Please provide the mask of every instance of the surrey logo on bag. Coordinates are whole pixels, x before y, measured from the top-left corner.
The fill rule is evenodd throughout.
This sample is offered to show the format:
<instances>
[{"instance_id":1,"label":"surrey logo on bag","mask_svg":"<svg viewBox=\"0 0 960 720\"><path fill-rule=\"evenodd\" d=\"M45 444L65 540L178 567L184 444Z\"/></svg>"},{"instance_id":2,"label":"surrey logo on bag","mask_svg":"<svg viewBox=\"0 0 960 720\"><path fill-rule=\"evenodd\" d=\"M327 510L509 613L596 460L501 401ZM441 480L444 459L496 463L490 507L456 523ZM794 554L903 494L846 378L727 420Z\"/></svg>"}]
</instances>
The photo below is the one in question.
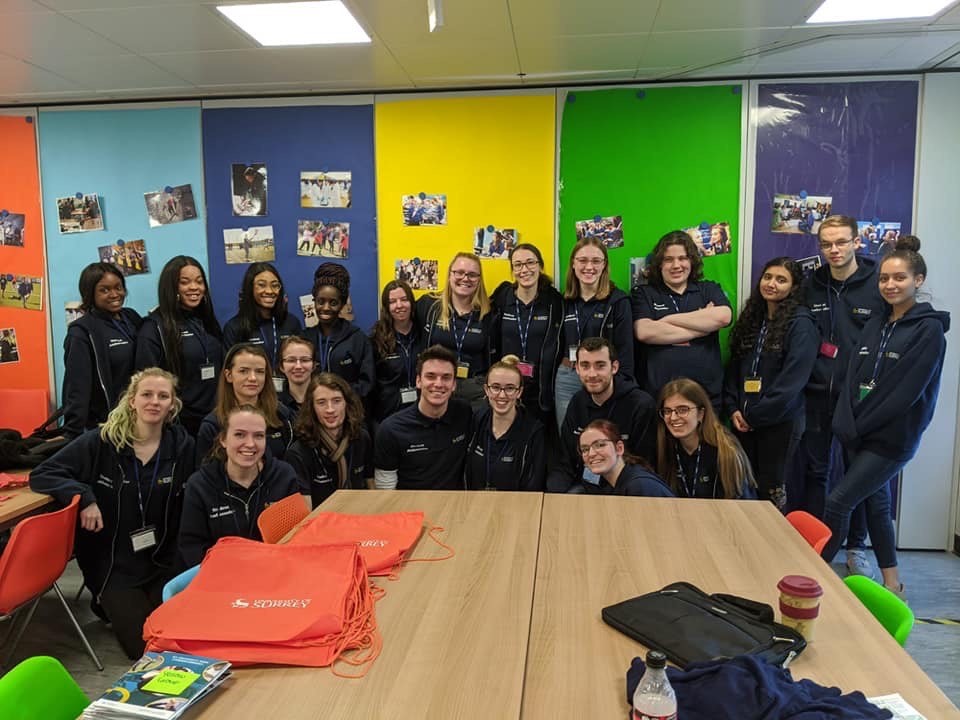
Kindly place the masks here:
<instances>
[{"instance_id":1,"label":"surrey logo on bag","mask_svg":"<svg viewBox=\"0 0 960 720\"><path fill-rule=\"evenodd\" d=\"M375 547L379 548L386 547L389 543L389 541L385 539L367 539L363 540L359 540L357 543L358 547L364 548L367 547Z\"/></svg>"},{"instance_id":2,"label":"surrey logo on bag","mask_svg":"<svg viewBox=\"0 0 960 720\"><path fill-rule=\"evenodd\" d=\"M285 608L303 609L308 607L311 602L311 598L297 599L252 599L238 598L231 602L231 607L236 609L241 608L256 608L260 609Z\"/></svg>"}]
</instances>

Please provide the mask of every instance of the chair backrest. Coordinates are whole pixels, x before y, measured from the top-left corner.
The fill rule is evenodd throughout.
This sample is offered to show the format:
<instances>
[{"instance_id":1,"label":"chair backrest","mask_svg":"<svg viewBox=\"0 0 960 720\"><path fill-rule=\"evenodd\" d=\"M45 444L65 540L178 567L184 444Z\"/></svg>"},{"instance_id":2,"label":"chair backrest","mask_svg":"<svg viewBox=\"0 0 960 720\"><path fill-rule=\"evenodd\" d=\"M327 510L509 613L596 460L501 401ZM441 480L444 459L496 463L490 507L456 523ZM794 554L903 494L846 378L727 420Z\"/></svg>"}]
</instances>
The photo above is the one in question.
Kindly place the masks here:
<instances>
[{"instance_id":1,"label":"chair backrest","mask_svg":"<svg viewBox=\"0 0 960 720\"><path fill-rule=\"evenodd\" d=\"M850 575L843 579L845 583L881 624L901 646L905 644L914 624L914 614L907 604L884 586L867 577L859 575Z\"/></svg>"},{"instance_id":2,"label":"chair backrest","mask_svg":"<svg viewBox=\"0 0 960 720\"><path fill-rule=\"evenodd\" d=\"M198 564L181 573L167 582L162 591L162 601L165 602L186 588L190 583L199 571L200 565Z\"/></svg>"},{"instance_id":3,"label":"chair backrest","mask_svg":"<svg viewBox=\"0 0 960 720\"><path fill-rule=\"evenodd\" d=\"M259 515L257 522L262 538L265 543L275 544L310 513L302 494L296 493L270 505Z\"/></svg>"},{"instance_id":4,"label":"chair backrest","mask_svg":"<svg viewBox=\"0 0 960 720\"><path fill-rule=\"evenodd\" d=\"M831 531L828 526L814 516L807 512L798 510L787 514L786 518L791 524L805 539L812 548L819 554L832 535Z\"/></svg>"},{"instance_id":5,"label":"chair backrest","mask_svg":"<svg viewBox=\"0 0 960 720\"><path fill-rule=\"evenodd\" d=\"M0 716L5 720L75 720L89 704L89 700L59 661L51 657L38 656L24 660L0 678Z\"/></svg>"},{"instance_id":6,"label":"chair backrest","mask_svg":"<svg viewBox=\"0 0 960 720\"><path fill-rule=\"evenodd\" d=\"M23 519L14 527L7 545L0 559L0 613L8 613L49 589L62 574L72 555L80 496L76 495L67 507L58 511L37 515Z\"/></svg>"}]
</instances>

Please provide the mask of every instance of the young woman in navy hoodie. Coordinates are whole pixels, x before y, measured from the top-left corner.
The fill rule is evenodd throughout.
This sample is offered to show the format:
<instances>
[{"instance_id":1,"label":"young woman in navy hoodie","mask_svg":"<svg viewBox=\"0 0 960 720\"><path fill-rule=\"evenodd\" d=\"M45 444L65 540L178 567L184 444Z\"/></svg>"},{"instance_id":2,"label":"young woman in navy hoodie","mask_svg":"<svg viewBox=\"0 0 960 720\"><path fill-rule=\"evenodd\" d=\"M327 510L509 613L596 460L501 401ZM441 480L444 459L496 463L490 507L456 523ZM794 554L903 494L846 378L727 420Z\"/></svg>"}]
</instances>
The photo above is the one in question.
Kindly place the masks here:
<instances>
[{"instance_id":1,"label":"young woman in navy hoodie","mask_svg":"<svg viewBox=\"0 0 960 720\"><path fill-rule=\"evenodd\" d=\"M265 453L267 438L267 422L262 410L251 405L240 405L229 412L225 425L218 436L213 461L206 464L189 477L184 495L179 540L180 556L188 568L198 564L220 537L237 536L257 540L262 540L257 523L258 516L267 506L299 491L296 474L290 465Z\"/></svg>"},{"instance_id":2,"label":"young woman in navy hoodie","mask_svg":"<svg viewBox=\"0 0 960 720\"><path fill-rule=\"evenodd\" d=\"M856 352L852 355L833 422L833 430L843 444L848 459L846 474L827 497L824 520L833 533L821 555L830 562L846 536L851 512L861 501L866 501L868 527L885 587L902 596L904 590L898 574L893 522L891 518L889 482L913 456L934 412L946 346L945 334L949 328L949 313L935 310L928 302L917 302L917 294L927 275L927 267L919 252L920 240L912 236L904 236L883 260L878 273L879 288L887 307L886 314L872 318L864 327Z\"/></svg>"}]
</instances>

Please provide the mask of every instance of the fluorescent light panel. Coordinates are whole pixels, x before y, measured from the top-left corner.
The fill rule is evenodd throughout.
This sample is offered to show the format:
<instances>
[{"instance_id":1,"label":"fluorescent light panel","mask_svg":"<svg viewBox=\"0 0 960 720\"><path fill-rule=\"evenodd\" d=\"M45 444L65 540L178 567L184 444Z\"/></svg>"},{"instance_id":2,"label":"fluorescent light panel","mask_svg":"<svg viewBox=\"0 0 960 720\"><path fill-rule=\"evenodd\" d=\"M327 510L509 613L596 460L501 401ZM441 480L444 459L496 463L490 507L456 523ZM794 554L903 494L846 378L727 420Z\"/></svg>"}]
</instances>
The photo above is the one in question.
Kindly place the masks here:
<instances>
[{"instance_id":1,"label":"fluorescent light panel","mask_svg":"<svg viewBox=\"0 0 960 720\"><path fill-rule=\"evenodd\" d=\"M367 43L372 41L340 0L320 0L309 2L246 4L242 5L219 5L216 9L263 46L296 46Z\"/></svg>"},{"instance_id":2,"label":"fluorescent light panel","mask_svg":"<svg viewBox=\"0 0 960 720\"><path fill-rule=\"evenodd\" d=\"M956 0L826 0L807 21L807 24L858 22L932 17Z\"/></svg>"}]
</instances>

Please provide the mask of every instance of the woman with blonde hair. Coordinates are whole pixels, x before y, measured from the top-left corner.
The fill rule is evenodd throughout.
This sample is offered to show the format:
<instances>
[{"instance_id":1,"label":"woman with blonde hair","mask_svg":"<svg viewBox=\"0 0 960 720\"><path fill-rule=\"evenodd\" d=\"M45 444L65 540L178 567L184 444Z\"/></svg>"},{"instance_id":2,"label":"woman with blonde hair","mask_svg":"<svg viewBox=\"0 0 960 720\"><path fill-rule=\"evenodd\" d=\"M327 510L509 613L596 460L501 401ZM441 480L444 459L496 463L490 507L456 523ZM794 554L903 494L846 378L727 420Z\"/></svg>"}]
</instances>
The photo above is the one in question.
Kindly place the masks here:
<instances>
[{"instance_id":1,"label":"woman with blonde hair","mask_svg":"<svg viewBox=\"0 0 960 720\"><path fill-rule=\"evenodd\" d=\"M457 386L455 395L467 400L479 408L484 404L484 379L493 354L493 329L495 317L482 275L480 259L473 253L459 252L454 257L448 269L447 281L442 291L419 298L416 309L417 319L425 335L424 347L439 344L455 353Z\"/></svg>"},{"instance_id":2,"label":"woman with blonde hair","mask_svg":"<svg viewBox=\"0 0 960 720\"><path fill-rule=\"evenodd\" d=\"M658 400L659 413L663 421L658 428L657 452L659 473L678 497L729 499L755 498L755 484L749 460L736 438L719 421L705 389L696 382L687 378L678 378L663 385Z\"/></svg>"},{"instance_id":3,"label":"woman with blonde hair","mask_svg":"<svg viewBox=\"0 0 960 720\"><path fill-rule=\"evenodd\" d=\"M183 405L176 394L176 379L169 373L153 366L136 373L101 427L87 431L30 473L31 489L53 496L66 506L74 495L80 495L80 522L75 549L86 587L92 590L95 613L108 618L123 649L132 660L143 654L142 626L147 616L160 604L163 585L178 572L177 543L184 484L194 469L194 441L180 423L172 423Z\"/></svg>"}]
</instances>

